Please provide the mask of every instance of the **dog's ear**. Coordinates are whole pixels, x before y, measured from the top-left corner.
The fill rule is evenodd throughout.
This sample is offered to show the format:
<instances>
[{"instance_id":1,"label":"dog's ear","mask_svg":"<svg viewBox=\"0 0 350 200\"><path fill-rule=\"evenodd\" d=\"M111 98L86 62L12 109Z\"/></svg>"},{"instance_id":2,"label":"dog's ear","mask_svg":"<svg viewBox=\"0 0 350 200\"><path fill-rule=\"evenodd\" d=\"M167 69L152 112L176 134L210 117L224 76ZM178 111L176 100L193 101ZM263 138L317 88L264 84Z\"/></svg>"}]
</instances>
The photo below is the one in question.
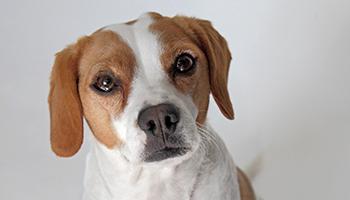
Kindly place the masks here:
<instances>
[{"instance_id":1,"label":"dog's ear","mask_svg":"<svg viewBox=\"0 0 350 200\"><path fill-rule=\"evenodd\" d=\"M79 63L82 52L85 47L89 37L84 37L79 39L77 43L69 46L56 54L56 58L52 70L51 74L50 91L48 99L50 114L50 132L51 147L57 156L69 157L75 154L80 149L83 139L83 114L81 102L78 89Z\"/></svg>"},{"instance_id":2,"label":"dog's ear","mask_svg":"<svg viewBox=\"0 0 350 200\"><path fill-rule=\"evenodd\" d=\"M226 41L214 28L209 21L194 18L179 16L175 16L173 19L175 23L182 27L185 32L194 39L205 54L207 58L209 66L210 88L212 94L216 102L224 116L229 119L234 119L234 113L227 86L228 80L228 75L231 58L231 55Z\"/></svg>"}]
</instances>

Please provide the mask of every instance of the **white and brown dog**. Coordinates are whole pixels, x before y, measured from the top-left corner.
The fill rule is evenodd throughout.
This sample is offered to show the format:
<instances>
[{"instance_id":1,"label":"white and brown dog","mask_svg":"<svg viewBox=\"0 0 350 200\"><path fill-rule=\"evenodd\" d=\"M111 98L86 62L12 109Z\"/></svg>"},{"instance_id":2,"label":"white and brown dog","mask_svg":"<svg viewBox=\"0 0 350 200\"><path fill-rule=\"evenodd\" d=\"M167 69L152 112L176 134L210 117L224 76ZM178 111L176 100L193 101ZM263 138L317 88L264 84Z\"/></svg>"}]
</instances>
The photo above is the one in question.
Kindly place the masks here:
<instances>
[{"instance_id":1,"label":"white and brown dog","mask_svg":"<svg viewBox=\"0 0 350 200\"><path fill-rule=\"evenodd\" d=\"M208 126L206 119L210 92L224 116L233 120L234 115L227 87L228 74L231 57L226 41L212 26L209 21L180 16L165 17L155 13L147 13L138 19L122 24L110 25L80 39L57 54L52 71L49 99L51 124L51 143L53 151L59 156L66 157L74 155L80 149L83 139L83 115L88 123L94 135L93 144L87 160L84 200L237 200L247 200L256 199L248 179L235 165L223 142Z\"/></svg>"}]
</instances>

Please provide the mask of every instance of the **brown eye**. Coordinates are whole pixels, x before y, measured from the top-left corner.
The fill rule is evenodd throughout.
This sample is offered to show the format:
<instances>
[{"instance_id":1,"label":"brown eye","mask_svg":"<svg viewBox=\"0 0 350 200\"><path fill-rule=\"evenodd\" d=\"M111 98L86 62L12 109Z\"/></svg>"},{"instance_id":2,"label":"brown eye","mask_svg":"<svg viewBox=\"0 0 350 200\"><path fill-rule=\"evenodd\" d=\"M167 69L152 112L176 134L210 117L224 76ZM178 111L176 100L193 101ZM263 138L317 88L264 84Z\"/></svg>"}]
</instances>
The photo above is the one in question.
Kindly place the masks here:
<instances>
[{"instance_id":1,"label":"brown eye","mask_svg":"<svg viewBox=\"0 0 350 200\"><path fill-rule=\"evenodd\" d=\"M113 92L119 85L119 83L114 76L108 73L104 73L97 75L97 76L94 83L92 85L93 89L94 89L99 92L106 93L106 94L109 93Z\"/></svg>"},{"instance_id":2,"label":"brown eye","mask_svg":"<svg viewBox=\"0 0 350 200\"><path fill-rule=\"evenodd\" d=\"M195 60L190 54L186 53L183 53L177 57L174 65L174 69L175 73L185 73L189 72L193 69L194 69L196 62L195 64Z\"/></svg>"}]
</instances>

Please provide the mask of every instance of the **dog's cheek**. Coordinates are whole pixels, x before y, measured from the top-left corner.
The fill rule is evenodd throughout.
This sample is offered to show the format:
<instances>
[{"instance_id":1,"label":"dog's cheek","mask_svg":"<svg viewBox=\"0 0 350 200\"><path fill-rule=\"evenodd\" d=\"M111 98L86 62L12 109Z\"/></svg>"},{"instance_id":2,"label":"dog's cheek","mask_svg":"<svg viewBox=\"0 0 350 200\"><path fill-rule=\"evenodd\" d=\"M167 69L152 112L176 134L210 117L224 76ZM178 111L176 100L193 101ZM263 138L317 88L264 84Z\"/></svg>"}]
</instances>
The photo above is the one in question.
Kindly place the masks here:
<instances>
[{"instance_id":1,"label":"dog's cheek","mask_svg":"<svg viewBox=\"0 0 350 200\"><path fill-rule=\"evenodd\" d=\"M113 127L111 117L118 114L121 105L121 101L112 101L111 97L104 98L103 96L98 96L91 91L85 91L80 92L83 107L84 115L91 130L96 139L107 147L111 149L116 148L122 143L117 132Z\"/></svg>"},{"instance_id":2,"label":"dog's cheek","mask_svg":"<svg viewBox=\"0 0 350 200\"><path fill-rule=\"evenodd\" d=\"M195 73L190 77L181 77L175 78L175 86L177 90L186 96L189 95L191 96L193 104L195 105L198 112L197 116L195 117L197 122L203 124L205 121L207 114L208 107L209 103L210 88L209 77L209 73L207 63L204 57L200 56L198 60L198 65Z\"/></svg>"},{"instance_id":3,"label":"dog's cheek","mask_svg":"<svg viewBox=\"0 0 350 200\"><path fill-rule=\"evenodd\" d=\"M196 120L198 123L202 124L205 122L207 114L209 103L210 88L208 72L208 68L205 62L203 64L198 73L198 78L194 90L193 88L192 97L193 101L196 106L198 110L198 114Z\"/></svg>"},{"instance_id":4,"label":"dog's cheek","mask_svg":"<svg viewBox=\"0 0 350 200\"><path fill-rule=\"evenodd\" d=\"M143 159L144 149L146 142L146 136L144 132L139 128L132 114L126 109L122 114L113 120L113 126L116 131L121 134L119 135L121 142L122 140L124 145L120 146L120 151L129 161L134 162L138 162L142 160Z\"/></svg>"}]
</instances>

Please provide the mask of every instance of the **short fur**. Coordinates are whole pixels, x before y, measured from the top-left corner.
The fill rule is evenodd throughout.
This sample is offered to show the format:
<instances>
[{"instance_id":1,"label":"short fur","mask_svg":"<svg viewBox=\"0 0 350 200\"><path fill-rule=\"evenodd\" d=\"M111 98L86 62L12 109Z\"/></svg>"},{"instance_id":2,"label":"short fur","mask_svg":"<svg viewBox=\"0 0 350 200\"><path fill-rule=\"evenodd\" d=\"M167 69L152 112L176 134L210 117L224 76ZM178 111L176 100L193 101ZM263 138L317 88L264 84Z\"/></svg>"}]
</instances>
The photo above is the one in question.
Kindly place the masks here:
<instances>
[{"instance_id":1,"label":"short fur","mask_svg":"<svg viewBox=\"0 0 350 200\"><path fill-rule=\"evenodd\" d=\"M51 84L49 97L51 128L51 147L58 156L67 157L74 155L80 148L83 138L83 115L87 121L94 135L92 146L87 162L84 199L125 200L137 199L142 200L156 199L179 200L207 200L211 199L232 200L255 200L253 191L248 179L241 170L237 169L223 142L210 127L206 120L210 93L212 94L223 115L229 119L234 119L234 114L227 87L229 67L231 56L226 40L215 30L209 21L180 16L169 18L156 13L148 13L135 20L122 24L111 25L100 29L91 35L83 37L75 44L69 46L57 54L51 77ZM170 103L179 108L181 119L176 128L190 151L184 155L150 163L144 161L146 138L145 134L136 123L137 117L141 110L148 106ZM107 71L117 77L120 83L117 91L107 95L98 94L90 87L96 76L103 71ZM196 70L187 76L173 76L172 69L174 60L180 53L188 53L197 59Z\"/></svg>"}]
</instances>

